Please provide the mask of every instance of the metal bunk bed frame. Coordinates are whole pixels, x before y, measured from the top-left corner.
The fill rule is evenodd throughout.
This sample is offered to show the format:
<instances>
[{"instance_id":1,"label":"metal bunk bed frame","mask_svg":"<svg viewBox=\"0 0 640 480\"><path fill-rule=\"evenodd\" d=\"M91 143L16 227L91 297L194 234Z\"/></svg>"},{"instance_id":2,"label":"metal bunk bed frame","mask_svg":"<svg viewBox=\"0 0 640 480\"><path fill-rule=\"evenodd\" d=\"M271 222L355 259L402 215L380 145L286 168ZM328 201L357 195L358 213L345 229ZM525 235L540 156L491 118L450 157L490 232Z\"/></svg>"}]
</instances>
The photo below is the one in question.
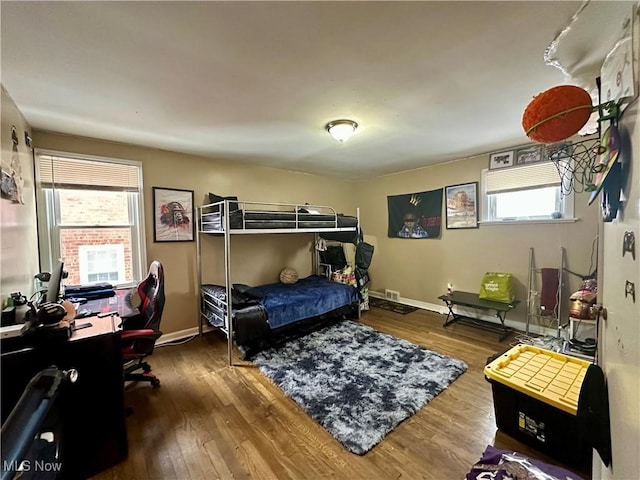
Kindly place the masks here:
<instances>
[{"instance_id":1,"label":"metal bunk bed frame","mask_svg":"<svg viewBox=\"0 0 640 480\"><path fill-rule=\"evenodd\" d=\"M225 199L225 200L196 207L197 211L196 240L198 276L198 285L199 335L202 336L204 332L203 323L204 315L202 307L202 250L201 234L224 236L225 295L225 305L223 325L217 328L227 336L227 345L228 365L232 366L234 332L232 319L229 314L233 317L230 242L231 236L241 234L275 234L298 233L314 233L314 246L320 233L354 232L359 236L360 222L360 212L358 207L356 211L356 226L338 227L338 214L332 207L319 205L240 201ZM230 204L237 204L240 209L244 210L248 205L265 208L292 209L295 214L295 220L290 228L247 228L244 218L242 228L231 228L230 221ZM327 212L334 217L333 226L320 228L300 228L301 221L299 215L301 210L317 210L323 212ZM216 207L220 213L224 223L223 231L202 230L202 225L207 223L206 216ZM320 262L318 251L314 248L313 262L312 267L314 272L318 273Z\"/></svg>"}]
</instances>

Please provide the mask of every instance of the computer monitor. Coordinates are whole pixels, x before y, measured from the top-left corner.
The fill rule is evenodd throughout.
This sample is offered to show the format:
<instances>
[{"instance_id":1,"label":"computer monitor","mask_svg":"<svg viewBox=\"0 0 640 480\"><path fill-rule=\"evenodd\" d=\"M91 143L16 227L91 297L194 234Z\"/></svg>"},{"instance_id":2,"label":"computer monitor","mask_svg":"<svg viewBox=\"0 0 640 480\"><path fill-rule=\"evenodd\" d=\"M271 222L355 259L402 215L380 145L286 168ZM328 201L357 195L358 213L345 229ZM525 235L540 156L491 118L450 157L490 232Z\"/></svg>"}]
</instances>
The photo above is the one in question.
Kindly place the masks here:
<instances>
[{"instance_id":1,"label":"computer monitor","mask_svg":"<svg viewBox=\"0 0 640 480\"><path fill-rule=\"evenodd\" d=\"M57 265L52 272L49 282L48 282L46 298L45 299L46 303L57 303L59 299L59 294L62 280L63 276L63 271L64 263L62 259L60 259Z\"/></svg>"}]
</instances>

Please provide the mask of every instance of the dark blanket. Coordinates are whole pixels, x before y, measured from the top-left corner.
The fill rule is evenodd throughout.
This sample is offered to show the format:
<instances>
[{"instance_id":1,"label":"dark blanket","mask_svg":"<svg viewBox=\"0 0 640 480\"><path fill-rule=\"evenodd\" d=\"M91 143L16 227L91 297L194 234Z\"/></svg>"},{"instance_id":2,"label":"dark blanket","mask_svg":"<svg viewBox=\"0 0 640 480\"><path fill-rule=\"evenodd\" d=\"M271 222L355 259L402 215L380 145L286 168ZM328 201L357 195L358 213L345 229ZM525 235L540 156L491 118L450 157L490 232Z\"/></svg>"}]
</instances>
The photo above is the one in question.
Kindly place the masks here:
<instances>
[{"instance_id":1,"label":"dark blanket","mask_svg":"<svg viewBox=\"0 0 640 480\"><path fill-rule=\"evenodd\" d=\"M359 294L355 287L334 282L324 277L312 275L292 284L277 283L256 287L264 296L261 302L267 311L269 325L273 329L304 319L321 315L346 305L359 302Z\"/></svg>"}]
</instances>

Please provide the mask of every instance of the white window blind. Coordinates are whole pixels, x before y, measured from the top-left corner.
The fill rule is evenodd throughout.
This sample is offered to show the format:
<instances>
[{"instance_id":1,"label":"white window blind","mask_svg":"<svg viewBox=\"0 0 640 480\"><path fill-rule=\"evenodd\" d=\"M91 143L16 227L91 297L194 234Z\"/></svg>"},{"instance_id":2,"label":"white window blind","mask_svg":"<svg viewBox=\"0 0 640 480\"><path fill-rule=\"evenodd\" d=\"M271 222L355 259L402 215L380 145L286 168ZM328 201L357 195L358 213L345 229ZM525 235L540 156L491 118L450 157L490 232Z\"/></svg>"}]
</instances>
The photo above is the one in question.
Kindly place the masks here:
<instances>
[{"instance_id":1,"label":"white window blind","mask_svg":"<svg viewBox=\"0 0 640 480\"><path fill-rule=\"evenodd\" d=\"M39 155L38 170L39 180L43 188L84 188L126 191L140 191L139 168L134 165L109 161L99 161L49 155Z\"/></svg>"},{"instance_id":2,"label":"white window blind","mask_svg":"<svg viewBox=\"0 0 640 480\"><path fill-rule=\"evenodd\" d=\"M554 163L550 162L543 162L534 164L487 171L485 189L486 194L496 194L544 187L559 186L561 182L557 169Z\"/></svg>"}]
</instances>

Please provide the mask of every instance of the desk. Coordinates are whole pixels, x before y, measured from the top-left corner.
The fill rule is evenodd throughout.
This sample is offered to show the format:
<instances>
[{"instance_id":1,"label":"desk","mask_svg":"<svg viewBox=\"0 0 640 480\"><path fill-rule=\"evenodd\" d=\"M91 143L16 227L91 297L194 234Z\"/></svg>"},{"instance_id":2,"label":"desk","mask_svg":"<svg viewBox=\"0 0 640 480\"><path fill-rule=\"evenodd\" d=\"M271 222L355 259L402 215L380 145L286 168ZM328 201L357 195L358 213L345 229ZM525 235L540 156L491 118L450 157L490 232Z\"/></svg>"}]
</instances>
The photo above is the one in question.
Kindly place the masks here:
<instances>
[{"instance_id":1,"label":"desk","mask_svg":"<svg viewBox=\"0 0 640 480\"><path fill-rule=\"evenodd\" d=\"M501 334L498 341L502 341L508 337L513 330L505 325L506 314L520 303L521 301L515 300L509 304L498 302L480 299L478 294L467 292L455 291L451 293L439 296L438 299L444 301L449 310L447 317L444 323L444 327L456 322L464 323ZM458 314L452 310L455 305L470 307L476 309L487 311L494 310L496 317L500 320L500 325L493 324L479 319Z\"/></svg>"},{"instance_id":2,"label":"desk","mask_svg":"<svg viewBox=\"0 0 640 480\"><path fill-rule=\"evenodd\" d=\"M11 343L2 342L1 369L2 422L6 419L31 378L43 368L54 365L64 369L75 368L79 374L77 382L70 386L62 400L63 479L85 479L126 459L128 452L124 407L124 389L121 336L119 325L121 321L118 316L99 318L94 316L76 320L78 324L90 322L93 326L75 331L69 340L59 340L30 346L24 342L20 346L13 338Z\"/></svg>"}]
</instances>

